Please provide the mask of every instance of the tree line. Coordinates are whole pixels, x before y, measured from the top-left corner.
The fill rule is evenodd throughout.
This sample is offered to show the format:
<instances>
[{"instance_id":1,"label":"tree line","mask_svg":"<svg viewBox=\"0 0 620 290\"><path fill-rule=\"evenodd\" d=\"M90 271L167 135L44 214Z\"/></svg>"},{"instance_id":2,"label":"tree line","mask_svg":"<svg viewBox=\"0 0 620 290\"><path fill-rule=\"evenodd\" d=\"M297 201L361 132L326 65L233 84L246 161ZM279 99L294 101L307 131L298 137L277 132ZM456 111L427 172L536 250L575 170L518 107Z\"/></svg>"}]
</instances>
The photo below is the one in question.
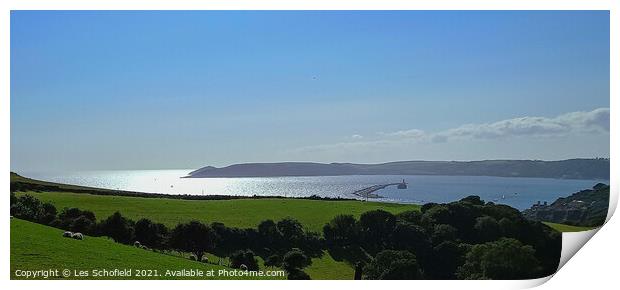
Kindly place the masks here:
<instances>
[{"instance_id":1,"label":"tree line","mask_svg":"<svg viewBox=\"0 0 620 290\"><path fill-rule=\"evenodd\" d=\"M518 210L508 206L486 203L476 196L469 196L459 201L443 204L429 203L422 206L420 211L408 211L395 215L382 210L376 210L363 213L358 220L350 215L337 216L324 226L323 230L326 246L332 256L345 260L356 266L356 271L362 271L364 279L526 279L542 277L552 274L556 271L559 261L561 249L561 234L541 223L525 219Z\"/></svg>"},{"instance_id":2,"label":"tree line","mask_svg":"<svg viewBox=\"0 0 620 290\"><path fill-rule=\"evenodd\" d=\"M311 279L303 269L310 265L313 257L320 257L327 250L336 261L345 261L355 267L355 279L526 279L546 276L554 273L558 266L561 248L561 235L543 224L525 219L518 210L508 206L482 202L478 196L470 196L459 201L445 204L428 203L422 206L420 211L407 211L396 215L382 210L365 211L359 218L349 215L338 215L325 225L322 233L306 231L300 222L292 218L285 218L278 221L264 220L254 228L239 229L216 222L208 224L196 221L181 223L172 228L145 218L134 221L117 212L98 222L93 212L76 208L65 208L59 212L51 203L45 203L28 194L17 197L11 193L11 216L93 236L107 236L120 243L129 244L139 241L141 245L158 250L172 250L191 254L194 259L202 262L206 253L221 257L230 257L230 267L258 271L257 255L263 258L265 266L283 268L291 279Z\"/></svg>"}]
</instances>

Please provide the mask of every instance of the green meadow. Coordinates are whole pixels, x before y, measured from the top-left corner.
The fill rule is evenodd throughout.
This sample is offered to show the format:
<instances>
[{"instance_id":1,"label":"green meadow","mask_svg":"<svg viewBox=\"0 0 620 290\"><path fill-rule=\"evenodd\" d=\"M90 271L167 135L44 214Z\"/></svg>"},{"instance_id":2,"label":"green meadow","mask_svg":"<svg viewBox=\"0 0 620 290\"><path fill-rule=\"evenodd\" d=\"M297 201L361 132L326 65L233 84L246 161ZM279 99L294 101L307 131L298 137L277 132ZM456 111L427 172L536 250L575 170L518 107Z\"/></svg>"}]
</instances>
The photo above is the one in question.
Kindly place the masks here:
<instances>
[{"instance_id":1,"label":"green meadow","mask_svg":"<svg viewBox=\"0 0 620 290\"><path fill-rule=\"evenodd\" d=\"M28 194L32 195L44 202L51 202L60 210L66 207L75 207L94 212L98 219L104 219L116 211L120 212L125 216L134 220L146 218L163 223L170 227L174 227L179 223L194 220L198 220L206 223L221 222L230 227L249 228L254 228L262 221L268 219L277 220L287 217L292 217L300 221L308 231L321 232L323 225L339 214L350 214L358 216L367 211L381 209L396 213L408 210L418 210L421 206L374 202L350 201L330 201L274 198L270 199L199 200L180 200L176 199L132 197L63 192L30 192L16 192L17 196ZM322 257L312 259L312 265L306 268L306 272L314 279L353 279L353 268L345 262L334 260L326 251ZM18 232L12 232L16 235L22 235ZM15 249L19 254L21 249Z\"/></svg>"},{"instance_id":2,"label":"green meadow","mask_svg":"<svg viewBox=\"0 0 620 290\"><path fill-rule=\"evenodd\" d=\"M555 223L546 222L542 222L552 228L558 231L563 232L575 232L586 231L591 230L597 228L595 227L585 227L568 225Z\"/></svg>"},{"instance_id":3,"label":"green meadow","mask_svg":"<svg viewBox=\"0 0 620 290\"><path fill-rule=\"evenodd\" d=\"M25 279L18 276L17 271L51 269L59 269L59 275L50 277L47 279L80 279L73 275L73 270L90 272L91 276L94 270L132 269L133 277L88 277L88 279L178 279L180 277L166 276L166 270L176 271L194 269L206 272L213 269L216 276L220 269L232 270L223 266L203 263L172 255L164 254L117 243L108 238L102 237L87 237L83 240L78 240L62 237L63 230L17 219L11 219L10 232L10 266L12 279ZM143 277L136 276L136 270L156 270L159 276ZM71 269L72 273L71 277L63 277L62 269ZM217 279L233 279L232 277L218 276ZM214 278L204 277L198 279L216 279Z\"/></svg>"},{"instance_id":4,"label":"green meadow","mask_svg":"<svg viewBox=\"0 0 620 290\"><path fill-rule=\"evenodd\" d=\"M394 213L410 210L418 210L421 206L389 203L353 201L333 201L277 198L269 199L198 200L184 200L160 198L149 198L118 196L95 195L79 193L55 192L26 192L41 200L54 204L59 211L66 207L75 207L94 212L98 219L103 219L118 211L125 216L137 221L141 218L148 218L172 227L181 222L196 220L207 223L216 222L221 222L230 227L247 228L255 228L262 220L271 219L275 221L287 217L292 217L300 221L308 231L321 232L323 226L338 214L350 214L358 216L367 211L381 209ZM26 193L17 193L18 196Z\"/></svg>"}]
</instances>

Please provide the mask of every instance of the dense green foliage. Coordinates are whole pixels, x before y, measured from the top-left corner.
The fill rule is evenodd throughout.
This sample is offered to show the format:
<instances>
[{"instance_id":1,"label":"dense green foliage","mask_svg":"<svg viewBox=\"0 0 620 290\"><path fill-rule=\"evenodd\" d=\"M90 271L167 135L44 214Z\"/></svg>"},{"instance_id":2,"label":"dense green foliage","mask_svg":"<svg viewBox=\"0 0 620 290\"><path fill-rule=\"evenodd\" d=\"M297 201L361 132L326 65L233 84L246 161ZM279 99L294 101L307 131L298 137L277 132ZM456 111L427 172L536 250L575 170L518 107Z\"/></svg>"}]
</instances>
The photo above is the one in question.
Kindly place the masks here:
<instances>
[{"instance_id":1,"label":"dense green foliage","mask_svg":"<svg viewBox=\"0 0 620 290\"><path fill-rule=\"evenodd\" d=\"M249 250L240 250L233 253L230 257L231 263L231 267L246 270L255 271L259 269L258 262L253 251Z\"/></svg>"},{"instance_id":2,"label":"dense green foliage","mask_svg":"<svg viewBox=\"0 0 620 290\"><path fill-rule=\"evenodd\" d=\"M312 260L305 255L301 250L297 249L292 249L291 251L287 252L284 256L282 264L282 268L288 273L288 280L307 280L311 278L302 270L311 264Z\"/></svg>"},{"instance_id":3,"label":"dense green foliage","mask_svg":"<svg viewBox=\"0 0 620 290\"><path fill-rule=\"evenodd\" d=\"M445 204L429 204L422 207L421 213L405 212L396 215L380 210L366 212L357 220L351 216L338 216L324 226L324 235L328 249L333 256L347 261L351 264L366 263L363 276L367 279L453 279L457 278L470 279L526 279L546 276L554 273L558 266L561 249L561 234L542 224L525 219L518 210L508 206L485 203L475 196L470 196L459 201ZM500 273L503 268L509 269L512 274ZM494 255L480 255L491 251ZM520 253L519 258L509 253ZM501 251L502 246L511 251Z\"/></svg>"}]
</instances>

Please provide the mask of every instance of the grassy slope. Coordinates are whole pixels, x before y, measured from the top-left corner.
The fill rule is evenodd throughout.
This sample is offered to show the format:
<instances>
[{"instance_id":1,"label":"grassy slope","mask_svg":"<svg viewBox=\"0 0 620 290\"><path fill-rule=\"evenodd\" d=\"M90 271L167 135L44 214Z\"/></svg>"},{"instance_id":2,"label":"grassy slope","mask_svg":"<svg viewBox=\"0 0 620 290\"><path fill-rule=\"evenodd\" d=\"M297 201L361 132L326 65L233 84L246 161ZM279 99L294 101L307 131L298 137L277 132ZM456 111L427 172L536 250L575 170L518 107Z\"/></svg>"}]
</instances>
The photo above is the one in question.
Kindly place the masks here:
<instances>
[{"instance_id":1,"label":"grassy slope","mask_svg":"<svg viewBox=\"0 0 620 290\"><path fill-rule=\"evenodd\" d=\"M106 189L89 187L74 185L64 184L45 181L28 178L17 174L13 172L10 172L10 183L17 182L21 182L41 185L52 186L56 186L62 189L70 190L74 189L81 190L91 190L95 191L112 193L116 191Z\"/></svg>"},{"instance_id":2,"label":"grassy slope","mask_svg":"<svg viewBox=\"0 0 620 290\"><path fill-rule=\"evenodd\" d=\"M395 213L412 209L417 210L420 206L372 202L350 201L326 201L291 199L250 199L228 200L185 200L94 195L79 193L38 192L27 192L41 200L53 203L59 210L65 207L76 207L93 211L99 219L105 218L118 210L124 215L135 220L144 217L163 223L170 227L174 227L177 223L196 219L208 223L216 221L225 223L227 226L243 228L248 227L256 227L260 221L267 219L277 220L289 216L298 219L307 230L321 232L322 226L335 216L339 214L351 214L358 216L364 212L375 209L383 209ZM353 279L353 268L343 261L336 261L326 252L320 259L313 259L313 264L305 270L313 279Z\"/></svg>"},{"instance_id":3,"label":"grassy slope","mask_svg":"<svg viewBox=\"0 0 620 290\"><path fill-rule=\"evenodd\" d=\"M158 253L116 243L109 239L105 238L86 237L81 241L62 237L62 230L17 219L11 219L10 256L11 279L20 279L14 275L16 270L60 269L82 270L103 269L124 269L128 268L137 269L157 269L160 274L164 275L166 270L197 269L205 271L212 269L218 270L227 268L220 266L201 263L178 257ZM172 279L163 276L158 279Z\"/></svg>"},{"instance_id":4,"label":"grassy slope","mask_svg":"<svg viewBox=\"0 0 620 290\"><path fill-rule=\"evenodd\" d=\"M419 205L408 205L373 202L349 201L327 201L292 199L249 199L227 200L182 200L159 198L147 198L116 196L106 196L77 193L33 192L27 192L43 201L51 202L60 210L66 207L75 207L93 211L98 219L104 219L116 211L136 221L144 217L173 227L180 222L185 222L194 219L209 223L216 221L221 222L231 227L248 228L254 228L262 221L268 219L276 220L289 216L298 219L307 230L321 232L324 224L339 214L351 214L357 216L364 212L375 209L383 209L394 213L412 209L419 209Z\"/></svg>"},{"instance_id":5,"label":"grassy slope","mask_svg":"<svg viewBox=\"0 0 620 290\"><path fill-rule=\"evenodd\" d=\"M590 230L596 228L594 227L586 227L574 226L562 224L546 222L542 222L555 230L562 232L574 232L585 231Z\"/></svg>"}]
</instances>

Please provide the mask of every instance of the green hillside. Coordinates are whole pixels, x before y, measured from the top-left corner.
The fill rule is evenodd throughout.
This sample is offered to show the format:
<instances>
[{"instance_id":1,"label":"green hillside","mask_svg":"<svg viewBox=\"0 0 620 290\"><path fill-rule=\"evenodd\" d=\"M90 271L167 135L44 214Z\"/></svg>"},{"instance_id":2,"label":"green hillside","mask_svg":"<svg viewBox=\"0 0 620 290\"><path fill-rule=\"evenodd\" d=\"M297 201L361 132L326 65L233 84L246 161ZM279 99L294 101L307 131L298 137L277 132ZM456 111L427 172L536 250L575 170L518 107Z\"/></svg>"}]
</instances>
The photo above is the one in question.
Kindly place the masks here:
<instances>
[{"instance_id":1,"label":"green hillside","mask_svg":"<svg viewBox=\"0 0 620 290\"><path fill-rule=\"evenodd\" d=\"M48 279L62 279L62 269L78 270L85 270L91 272L95 270L132 269L132 277L105 277L105 279L180 279L180 277L166 277L166 270L177 271L184 269L201 270L205 272L212 270L217 275L219 270L233 270L225 267L198 262L176 256L167 255L117 243L107 238L86 237L82 240L76 240L62 237L63 230L12 218L10 228L11 233L10 242L10 266L12 279L25 279L17 276L16 271L47 269L59 269L60 276L50 277ZM160 277L136 277L137 269L144 270L156 270ZM228 279L219 275L217 278L204 277L195 279ZM72 274L68 279L77 279ZM96 277L87 277L87 279L99 279Z\"/></svg>"},{"instance_id":2,"label":"green hillside","mask_svg":"<svg viewBox=\"0 0 620 290\"><path fill-rule=\"evenodd\" d=\"M547 222L543 222L543 223L552 228L558 231L563 232L574 232L587 231L595 228L597 227L585 227L568 225L555 223Z\"/></svg>"},{"instance_id":3,"label":"green hillside","mask_svg":"<svg viewBox=\"0 0 620 290\"><path fill-rule=\"evenodd\" d=\"M95 195L79 193L55 192L26 192L43 201L50 202L60 210L66 207L75 207L94 212L98 219L104 219L116 211L120 211L123 215L135 220L146 218L163 223L170 227L175 227L178 223L193 220L197 220L208 223L215 222L221 222L230 227L249 228L255 227L262 221L268 219L278 220L285 217L292 217L300 221L307 230L321 232L323 225L339 214L350 214L358 216L364 212L376 209L382 209L395 213L410 210L419 210L419 205L407 205L390 203L351 201L335 201L275 198L271 199L198 200L182 200L174 199Z\"/></svg>"}]
</instances>

